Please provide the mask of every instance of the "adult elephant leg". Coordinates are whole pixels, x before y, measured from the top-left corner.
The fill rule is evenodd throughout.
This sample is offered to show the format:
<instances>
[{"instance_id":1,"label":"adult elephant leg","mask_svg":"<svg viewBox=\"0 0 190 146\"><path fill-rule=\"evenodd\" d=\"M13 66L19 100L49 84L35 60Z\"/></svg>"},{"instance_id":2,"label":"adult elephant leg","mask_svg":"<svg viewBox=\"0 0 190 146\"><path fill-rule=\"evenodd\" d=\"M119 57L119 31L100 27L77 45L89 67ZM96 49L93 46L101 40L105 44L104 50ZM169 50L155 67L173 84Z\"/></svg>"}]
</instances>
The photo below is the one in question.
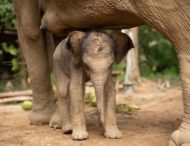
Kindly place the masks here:
<instances>
[{"instance_id":1,"label":"adult elephant leg","mask_svg":"<svg viewBox=\"0 0 190 146\"><path fill-rule=\"evenodd\" d=\"M105 86L105 99L106 97L105 103L106 107L105 105L105 121L104 126L105 130L105 134L104 134L106 138L121 138L122 136L122 134L117 125L116 118L116 92L113 80L112 79L111 74L108 78L108 80Z\"/></svg>"},{"instance_id":2,"label":"adult elephant leg","mask_svg":"<svg viewBox=\"0 0 190 146\"><path fill-rule=\"evenodd\" d=\"M22 50L23 54L25 58L29 74L31 81L31 85L33 92L33 106L32 110L29 115L29 119L32 124L39 124L48 123L51 117L55 110L55 104L51 85L50 80L50 71L48 63L47 55L47 51L45 48L44 38L43 34L39 29L40 21L40 17L38 5L38 0L26 1L18 0L14 0L13 2L17 20L17 27L19 40Z\"/></svg>"},{"instance_id":3,"label":"adult elephant leg","mask_svg":"<svg viewBox=\"0 0 190 146\"><path fill-rule=\"evenodd\" d=\"M164 0L154 1L154 2L150 0L151 1L143 1L144 3L138 3L138 1L133 1L137 11L138 15L143 17L146 23L155 28L164 34L171 41L175 48L178 56L180 67L182 86L183 91L184 113L184 118L182 123L178 130L177 130L171 135L171 139L169 143L169 146L189 146L190 144L190 45L189 47L190 41L190 28L189 24L190 18L188 14L190 13L189 6L189 1L179 1L171 0L166 2L170 5L167 5L166 8L163 4ZM146 9L144 12L143 5L145 4L146 5ZM175 7L179 5L181 6L179 7Z\"/></svg>"},{"instance_id":4,"label":"adult elephant leg","mask_svg":"<svg viewBox=\"0 0 190 146\"><path fill-rule=\"evenodd\" d=\"M169 143L169 146L189 146L190 144L190 48L188 51L183 53L182 55L181 52L178 56L179 60L181 74L181 78L182 84L183 93L184 111L184 116L183 121L179 129L174 132L171 136L171 139ZM189 45L185 46L188 47L188 46Z\"/></svg>"}]
</instances>

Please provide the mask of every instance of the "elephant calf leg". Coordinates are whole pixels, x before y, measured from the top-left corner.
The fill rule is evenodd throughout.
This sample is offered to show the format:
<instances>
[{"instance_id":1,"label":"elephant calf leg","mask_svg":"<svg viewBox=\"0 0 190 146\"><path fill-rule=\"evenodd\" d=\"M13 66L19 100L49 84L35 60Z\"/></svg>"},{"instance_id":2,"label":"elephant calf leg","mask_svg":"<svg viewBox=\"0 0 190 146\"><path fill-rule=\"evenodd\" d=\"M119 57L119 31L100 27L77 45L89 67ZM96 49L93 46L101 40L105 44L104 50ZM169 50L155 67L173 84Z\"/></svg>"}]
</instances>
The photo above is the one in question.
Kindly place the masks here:
<instances>
[{"instance_id":1,"label":"elephant calf leg","mask_svg":"<svg viewBox=\"0 0 190 146\"><path fill-rule=\"evenodd\" d=\"M71 102L71 106L72 124L73 130L72 135L72 139L75 140L83 140L88 139L88 134L86 128L86 122L84 110L83 95L84 97L84 83L76 82L78 77L76 75L76 78L72 78L70 90ZM80 80L80 77L79 78Z\"/></svg>"},{"instance_id":2,"label":"elephant calf leg","mask_svg":"<svg viewBox=\"0 0 190 146\"><path fill-rule=\"evenodd\" d=\"M58 128L62 128L64 134L65 133L71 133L72 129L71 121L70 121L69 100L68 96L69 90L70 81L68 77L63 73L60 66L58 62L54 61L55 72L56 74L56 79L58 94L57 108L56 111L50 121L50 122L49 126L56 129Z\"/></svg>"},{"instance_id":3,"label":"elephant calf leg","mask_svg":"<svg viewBox=\"0 0 190 146\"><path fill-rule=\"evenodd\" d=\"M116 93L114 85L114 83L111 77L110 76L106 84L105 91L106 104L105 115L105 121L104 126L105 130L105 134L104 134L106 138L109 138L114 139L121 138L122 136L122 134L117 125L116 119L116 115L115 111L116 107Z\"/></svg>"},{"instance_id":4,"label":"elephant calf leg","mask_svg":"<svg viewBox=\"0 0 190 146\"><path fill-rule=\"evenodd\" d=\"M56 111L52 117L49 124L50 127L56 129L61 129L61 127L64 134L68 134L69 132L69 135L72 131L72 127L70 119L69 106L68 98L62 97L64 96L59 96L58 98L57 107Z\"/></svg>"},{"instance_id":5,"label":"elephant calf leg","mask_svg":"<svg viewBox=\"0 0 190 146\"><path fill-rule=\"evenodd\" d=\"M63 97L59 97L61 98L58 98L57 108L56 111L52 117L49 124L50 127L56 129L60 129L62 128L63 133L66 134L70 134L72 131L72 126L70 120L70 116L68 108L70 107L68 107L69 105L67 99L64 99Z\"/></svg>"}]
</instances>

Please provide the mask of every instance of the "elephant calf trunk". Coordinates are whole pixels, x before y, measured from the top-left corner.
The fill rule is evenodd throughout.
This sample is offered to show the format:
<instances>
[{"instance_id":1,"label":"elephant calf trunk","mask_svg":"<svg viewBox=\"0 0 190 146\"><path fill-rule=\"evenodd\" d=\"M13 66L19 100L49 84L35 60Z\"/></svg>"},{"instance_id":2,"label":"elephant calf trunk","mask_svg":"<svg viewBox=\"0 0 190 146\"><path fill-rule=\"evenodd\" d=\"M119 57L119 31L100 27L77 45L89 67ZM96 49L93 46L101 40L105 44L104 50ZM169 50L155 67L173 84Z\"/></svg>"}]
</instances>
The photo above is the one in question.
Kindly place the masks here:
<instances>
[{"instance_id":1,"label":"elephant calf trunk","mask_svg":"<svg viewBox=\"0 0 190 146\"><path fill-rule=\"evenodd\" d=\"M104 89L107 78L107 74L106 76L104 75L100 76L97 77L97 75L95 78L91 78L92 80L93 86L94 84L95 91L97 102L98 118L99 124L101 127L101 125L103 126L105 118L104 120L105 103L104 90Z\"/></svg>"}]
</instances>

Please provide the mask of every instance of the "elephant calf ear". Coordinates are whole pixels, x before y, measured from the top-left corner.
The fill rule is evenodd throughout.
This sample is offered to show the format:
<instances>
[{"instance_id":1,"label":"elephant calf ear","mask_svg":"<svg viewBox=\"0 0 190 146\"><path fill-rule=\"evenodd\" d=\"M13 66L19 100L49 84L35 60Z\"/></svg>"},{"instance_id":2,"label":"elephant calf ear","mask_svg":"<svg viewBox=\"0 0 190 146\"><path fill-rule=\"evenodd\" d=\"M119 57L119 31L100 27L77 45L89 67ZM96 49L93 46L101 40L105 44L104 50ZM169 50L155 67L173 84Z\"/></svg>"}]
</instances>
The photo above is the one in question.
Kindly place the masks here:
<instances>
[{"instance_id":1,"label":"elephant calf ear","mask_svg":"<svg viewBox=\"0 0 190 146\"><path fill-rule=\"evenodd\" d=\"M121 61L126 55L128 51L132 48L134 48L134 45L130 37L127 35L118 31L115 32L115 30L111 35L115 43L115 60L118 65Z\"/></svg>"},{"instance_id":2,"label":"elephant calf ear","mask_svg":"<svg viewBox=\"0 0 190 146\"><path fill-rule=\"evenodd\" d=\"M81 31L74 31L70 33L67 39L67 46L68 50L72 53L74 58L76 62L76 64L80 62L81 55L81 51L80 46L81 48L81 42L85 35L85 33Z\"/></svg>"}]
</instances>

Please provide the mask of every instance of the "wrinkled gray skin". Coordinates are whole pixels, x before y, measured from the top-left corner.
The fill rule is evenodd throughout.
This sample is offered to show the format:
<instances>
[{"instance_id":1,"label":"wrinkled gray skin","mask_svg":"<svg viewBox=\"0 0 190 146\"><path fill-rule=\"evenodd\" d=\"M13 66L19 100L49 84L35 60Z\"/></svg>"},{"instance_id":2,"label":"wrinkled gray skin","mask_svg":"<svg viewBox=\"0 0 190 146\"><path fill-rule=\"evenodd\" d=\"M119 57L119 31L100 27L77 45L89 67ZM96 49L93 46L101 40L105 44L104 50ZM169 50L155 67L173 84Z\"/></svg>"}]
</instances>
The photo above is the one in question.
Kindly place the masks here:
<instances>
[{"instance_id":1,"label":"wrinkled gray skin","mask_svg":"<svg viewBox=\"0 0 190 146\"><path fill-rule=\"evenodd\" d=\"M179 129L172 134L169 146L184 146L190 145L190 45L190 1L188 0L92 0L78 0L76 1L70 0L13 0L17 21L17 25L20 44L25 57L29 73L31 79L31 83L34 95L34 105L32 111L29 116L31 123L46 123L49 121L54 109L54 100L51 87L49 74L50 72L47 54L47 42L42 30L39 29L41 21L42 15L44 16L42 22L48 25L42 27L46 28L53 33L59 35L66 36L70 31L89 28L128 28L141 25L142 24L147 24L153 27L166 36L171 42L175 48L179 61L181 76L183 94L184 108L184 117Z\"/></svg>"},{"instance_id":2,"label":"wrinkled gray skin","mask_svg":"<svg viewBox=\"0 0 190 146\"><path fill-rule=\"evenodd\" d=\"M116 95L111 73L111 67L114 62L119 63L127 53L129 49L133 47L133 44L130 38L126 35L118 31L114 31L109 34L101 31L91 31L89 32L75 31L70 33L68 37L61 42L57 47L54 54L54 68L56 75L56 80L59 97L58 98L58 106L55 113L50 121L50 127L58 128L62 127L63 133L67 133L73 130L72 135L73 140L82 140L88 138L88 134L86 130L86 125L84 109L83 105L83 101L85 86L85 82L91 79L94 86L97 99L97 104L99 119L100 124L104 127L105 131L104 135L108 138L121 138L122 134L118 128L116 123L115 106ZM70 109L71 109L71 118L72 124L70 122ZM69 106L69 98L70 100L71 108ZM119 42L122 40L122 43Z\"/></svg>"}]
</instances>

